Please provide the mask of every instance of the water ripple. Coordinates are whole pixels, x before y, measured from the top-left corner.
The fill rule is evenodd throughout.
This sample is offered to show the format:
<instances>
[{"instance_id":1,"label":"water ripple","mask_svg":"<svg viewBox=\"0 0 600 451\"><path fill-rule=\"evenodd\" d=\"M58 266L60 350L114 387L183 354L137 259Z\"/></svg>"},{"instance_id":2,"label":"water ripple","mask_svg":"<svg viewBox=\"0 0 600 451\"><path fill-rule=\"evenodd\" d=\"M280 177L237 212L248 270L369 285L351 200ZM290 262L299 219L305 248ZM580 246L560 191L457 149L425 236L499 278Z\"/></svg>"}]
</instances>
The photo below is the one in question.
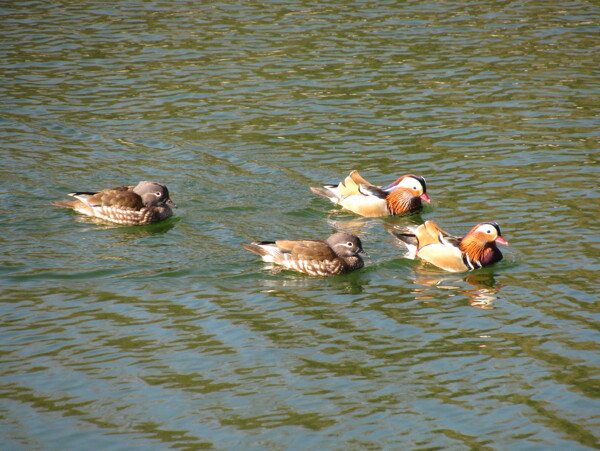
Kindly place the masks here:
<instances>
[{"instance_id":1,"label":"water ripple","mask_svg":"<svg viewBox=\"0 0 600 451\"><path fill-rule=\"evenodd\" d=\"M0 197L4 214L0 265L3 374L1 430L6 449L55 447L129 449L133 446L230 449L451 448L509 447L585 449L597 448L598 290L598 85L595 59L598 8L588 2L512 4L501 11L492 3L356 3L310 5L301 2L172 4L158 0L149 2L47 4L14 2L3 9L2 70ZM405 228L432 218L453 234L464 234L480 221L497 221L510 244L501 263L469 274L447 274L403 258L403 251L383 225ZM363 270L335 278L313 278L270 268L239 245L255 239L324 238L337 229L359 233L371 257ZM108 225L50 205L72 191L97 189L147 179L164 181L179 207L173 220L141 228ZM408 172L426 176L432 202L418 215L382 218L359 218L310 193L307 187L339 181L353 168L381 186Z\"/></svg>"}]
</instances>

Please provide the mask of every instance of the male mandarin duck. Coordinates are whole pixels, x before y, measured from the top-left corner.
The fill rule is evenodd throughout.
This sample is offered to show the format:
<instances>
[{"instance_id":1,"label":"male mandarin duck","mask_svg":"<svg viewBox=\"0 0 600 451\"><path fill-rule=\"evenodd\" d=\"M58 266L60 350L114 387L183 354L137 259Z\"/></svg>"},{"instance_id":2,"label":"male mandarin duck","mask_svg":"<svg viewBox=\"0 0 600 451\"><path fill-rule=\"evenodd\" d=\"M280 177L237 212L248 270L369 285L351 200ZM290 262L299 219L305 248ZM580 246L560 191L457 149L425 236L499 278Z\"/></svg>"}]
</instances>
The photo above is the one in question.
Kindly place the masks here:
<instances>
[{"instance_id":1,"label":"male mandarin duck","mask_svg":"<svg viewBox=\"0 0 600 451\"><path fill-rule=\"evenodd\" d=\"M169 192L166 186L160 183L147 181L143 181L134 186L124 186L106 189L96 192L80 192L68 193L77 200L52 202L54 205L71 209L89 216L124 225L145 225L161 221L170 217L173 213L171 207L176 207L175 203L170 199Z\"/></svg>"},{"instance_id":2,"label":"male mandarin duck","mask_svg":"<svg viewBox=\"0 0 600 451\"><path fill-rule=\"evenodd\" d=\"M332 202L341 206L347 210L366 217L378 217L403 214L417 210L422 207L422 201L431 202L426 192L426 183L423 177L415 175L404 175L385 187L377 187L366 181L355 169L339 185L326 185L322 187L310 187L313 193L329 198Z\"/></svg>"},{"instance_id":3,"label":"male mandarin duck","mask_svg":"<svg viewBox=\"0 0 600 451\"><path fill-rule=\"evenodd\" d=\"M409 251L409 259L417 257L447 271L454 272L461 272L480 268L500 261L504 257L497 247L497 243L508 245L507 241L502 237L500 227L494 222L486 222L478 224L474 227L462 238L453 237L444 231L433 221L427 221L409 233L402 232L392 228L389 229L392 234L406 245Z\"/></svg>"},{"instance_id":4,"label":"male mandarin duck","mask_svg":"<svg viewBox=\"0 0 600 451\"><path fill-rule=\"evenodd\" d=\"M289 269L315 276L327 276L343 274L363 267L364 263L360 256L368 256L363 249L361 241L356 235L344 232L340 232L332 235L325 240L279 240L272 242L265 241L242 244L244 248L262 257L263 261L277 264Z\"/></svg>"}]
</instances>

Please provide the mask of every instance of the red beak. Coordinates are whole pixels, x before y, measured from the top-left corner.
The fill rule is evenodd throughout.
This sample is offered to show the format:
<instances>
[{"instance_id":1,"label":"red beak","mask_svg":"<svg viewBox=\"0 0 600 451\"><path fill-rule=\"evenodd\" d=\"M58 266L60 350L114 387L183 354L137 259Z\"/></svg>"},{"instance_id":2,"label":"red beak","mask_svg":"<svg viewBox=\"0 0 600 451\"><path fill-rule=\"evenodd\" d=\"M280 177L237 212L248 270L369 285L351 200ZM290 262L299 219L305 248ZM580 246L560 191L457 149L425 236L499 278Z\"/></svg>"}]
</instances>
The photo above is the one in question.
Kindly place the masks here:
<instances>
[{"instance_id":1,"label":"red beak","mask_svg":"<svg viewBox=\"0 0 600 451\"><path fill-rule=\"evenodd\" d=\"M419 196L422 200L427 202L431 202L429 196L425 193L424 193Z\"/></svg>"},{"instance_id":2,"label":"red beak","mask_svg":"<svg viewBox=\"0 0 600 451\"><path fill-rule=\"evenodd\" d=\"M495 242L505 245L509 245L507 241L505 239L500 236L498 236L495 240Z\"/></svg>"}]
</instances>

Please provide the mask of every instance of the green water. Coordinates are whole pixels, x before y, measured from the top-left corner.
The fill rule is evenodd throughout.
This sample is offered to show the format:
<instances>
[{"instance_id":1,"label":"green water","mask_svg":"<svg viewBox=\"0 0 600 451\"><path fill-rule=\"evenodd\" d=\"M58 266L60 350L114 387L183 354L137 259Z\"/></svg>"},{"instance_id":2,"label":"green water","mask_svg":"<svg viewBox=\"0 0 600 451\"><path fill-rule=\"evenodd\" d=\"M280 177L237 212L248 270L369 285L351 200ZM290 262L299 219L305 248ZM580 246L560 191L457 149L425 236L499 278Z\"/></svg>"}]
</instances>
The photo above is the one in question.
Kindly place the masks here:
<instances>
[{"instance_id":1,"label":"green water","mask_svg":"<svg viewBox=\"0 0 600 451\"><path fill-rule=\"evenodd\" d=\"M600 85L598 62L600 8L591 2L327 2L156 2L4 2L1 9L0 202L2 206L0 428L3 449L245 449L256 450L353 449L597 449L600 419L599 388L599 127ZM383 226L407 227L431 218L456 235L483 221L497 221L510 244L501 263L469 274L444 274L409 260ZM357 233L371 257L362 270L334 278L317 278L271 269L239 245L256 239L323 238L338 229ZM91 190L148 179L166 183L178 208L175 217L161 224L139 228L108 225L50 205L75 190ZM353 168L381 186L408 172L425 176L432 201L420 214L393 218L363 218L341 211L307 187L340 181Z\"/></svg>"}]
</instances>

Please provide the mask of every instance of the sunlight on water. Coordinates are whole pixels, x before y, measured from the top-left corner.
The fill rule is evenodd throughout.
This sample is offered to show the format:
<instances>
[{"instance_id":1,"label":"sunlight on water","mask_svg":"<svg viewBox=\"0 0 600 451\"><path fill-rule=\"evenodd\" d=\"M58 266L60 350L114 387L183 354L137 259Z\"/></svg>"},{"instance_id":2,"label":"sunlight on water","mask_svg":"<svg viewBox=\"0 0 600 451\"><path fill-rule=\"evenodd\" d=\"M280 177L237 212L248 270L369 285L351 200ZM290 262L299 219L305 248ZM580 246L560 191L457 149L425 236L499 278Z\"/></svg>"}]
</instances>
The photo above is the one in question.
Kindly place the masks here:
<instances>
[{"instance_id":1,"label":"sunlight on water","mask_svg":"<svg viewBox=\"0 0 600 451\"><path fill-rule=\"evenodd\" d=\"M495 2L443 3L350 3L310 5L300 2L242 3L171 3L157 2L9 3L3 9L2 163L3 255L0 270L2 289L2 400L0 430L4 449L160 449L589 449L598 448L598 185L598 77L593 52L598 43L597 7L587 2L512 4L501 10ZM447 273L403 257L405 250L385 228L411 228L429 219L460 236L482 221L498 221L509 244L500 263L471 273ZM166 184L179 207L173 219L147 227L120 227L50 205L70 193L139 182L152 179ZM314 278L271 267L240 246L253 240L322 239L341 229L359 235L369 256L363 269L339 277ZM385 218L361 218L310 192L308 187L340 182L353 168L380 187L407 173L425 176L432 203L416 214Z\"/></svg>"}]
</instances>

